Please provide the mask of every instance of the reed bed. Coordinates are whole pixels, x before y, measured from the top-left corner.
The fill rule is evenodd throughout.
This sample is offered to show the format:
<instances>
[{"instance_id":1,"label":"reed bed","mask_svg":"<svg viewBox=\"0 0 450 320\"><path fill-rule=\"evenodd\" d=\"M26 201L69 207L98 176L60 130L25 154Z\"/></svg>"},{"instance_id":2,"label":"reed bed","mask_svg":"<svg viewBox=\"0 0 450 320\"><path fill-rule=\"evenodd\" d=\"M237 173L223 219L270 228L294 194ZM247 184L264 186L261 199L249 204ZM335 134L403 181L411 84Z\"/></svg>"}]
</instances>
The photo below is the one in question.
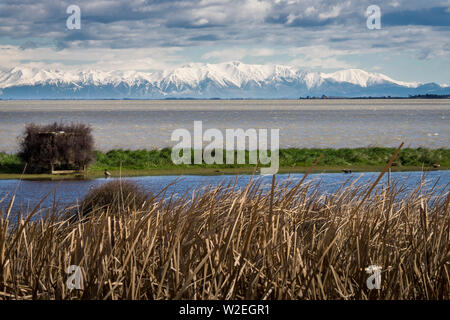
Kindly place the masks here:
<instances>
[{"instance_id":1,"label":"reed bed","mask_svg":"<svg viewBox=\"0 0 450 320\"><path fill-rule=\"evenodd\" d=\"M370 191L372 186L348 181L332 195L320 192L320 182L300 183L274 181L268 188L261 185L261 180L254 179L246 188L238 189L233 183L209 186L185 195L170 195L165 190L149 198L146 206L126 208L119 203L95 209L90 215L75 220L53 207L37 220L38 208L13 220L9 210L1 214L0 225L0 299L450 299L450 225L448 185L439 191L419 185L415 190L405 191L405 186L395 183ZM71 265L78 265L83 271L83 288L69 290L66 282L69 276L65 271ZM365 270L370 265L382 266L381 289L369 289L365 283L369 275Z\"/></svg>"}]
</instances>

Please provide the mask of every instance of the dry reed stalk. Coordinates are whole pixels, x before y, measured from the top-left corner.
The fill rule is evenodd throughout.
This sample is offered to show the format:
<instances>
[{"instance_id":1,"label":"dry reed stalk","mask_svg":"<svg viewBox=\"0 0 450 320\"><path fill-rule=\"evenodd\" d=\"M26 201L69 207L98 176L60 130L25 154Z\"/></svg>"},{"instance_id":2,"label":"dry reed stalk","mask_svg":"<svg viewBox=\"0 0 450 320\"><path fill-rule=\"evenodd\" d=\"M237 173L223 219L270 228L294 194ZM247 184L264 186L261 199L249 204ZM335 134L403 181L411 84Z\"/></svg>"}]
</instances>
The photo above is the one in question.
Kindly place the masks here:
<instances>
[{"instance_id":1,"label":"dry reed stalk","mask_svg":"<svg viewBox=\"0 0 450 320\"><path fill-rule=\"evenodd\" d=\"M0 299L450 299L450 223L448 186L439 192L437 188L426 189L421 185L405 194L405 187L393 180L390 186L373 188L373 184L344 183L334 194L328 195L320 192L320 182L276 182L274 178L269 190L264 190L257 178L239 190L235 183L204 187L201 191L176 197L163 191L159 197L151 197L146 208L104 207L81 220L71 221L54 206L38 219L32 219L38 212L39 205L14 224L2 212L0 220ZM373 263L382 266L382 290L369 290L366 285L367 274L363 269ZM66 268L71 265L81 266L84 275L83 290L68 290Z\"/></svg>"}]
</instances>

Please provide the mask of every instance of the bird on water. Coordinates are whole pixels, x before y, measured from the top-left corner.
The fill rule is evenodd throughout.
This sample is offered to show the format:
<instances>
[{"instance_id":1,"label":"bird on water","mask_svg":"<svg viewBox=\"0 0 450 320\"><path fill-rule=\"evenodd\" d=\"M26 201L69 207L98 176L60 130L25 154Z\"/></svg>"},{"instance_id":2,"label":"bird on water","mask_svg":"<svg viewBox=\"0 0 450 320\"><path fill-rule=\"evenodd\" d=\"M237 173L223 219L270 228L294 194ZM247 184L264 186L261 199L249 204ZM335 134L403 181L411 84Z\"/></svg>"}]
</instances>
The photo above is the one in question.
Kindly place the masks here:
<instances>
[{"instance_id":1,"label":"bird on water","mask_svg":"<svg viewBox=\"0 0 450 320\"><path fill-rule=\"evenodd\" d=\"M105 179L109 178L111 175L111 173L107 171L107 170L106 168L104 172L105 178Z\"/></svg>"}]
</instances>

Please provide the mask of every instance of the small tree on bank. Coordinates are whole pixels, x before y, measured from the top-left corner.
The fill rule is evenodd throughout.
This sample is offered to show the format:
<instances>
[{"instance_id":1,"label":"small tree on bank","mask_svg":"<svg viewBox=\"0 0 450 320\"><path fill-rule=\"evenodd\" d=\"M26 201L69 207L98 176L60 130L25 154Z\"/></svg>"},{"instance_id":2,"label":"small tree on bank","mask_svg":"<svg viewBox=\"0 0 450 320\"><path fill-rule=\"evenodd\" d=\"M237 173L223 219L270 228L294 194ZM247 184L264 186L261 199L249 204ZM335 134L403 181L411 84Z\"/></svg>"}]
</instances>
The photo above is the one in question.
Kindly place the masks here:
<instances>
[{"instance_id":1,"label":"small tree on bank","mask_svg":"<svg viewBox=\"0 0 450 320\"><path fill-rule=\"evenodd\" d=\"M67 125L55 123L47 125L37 125L33 123L26 125L23 139L20 145L19 157L27 164L27 171L35 173L47 172L58 166L61 169L84 170L94 158L94 141L92 136L90 127L83 124L71 124Z\"/></svg>"}]
</instances>

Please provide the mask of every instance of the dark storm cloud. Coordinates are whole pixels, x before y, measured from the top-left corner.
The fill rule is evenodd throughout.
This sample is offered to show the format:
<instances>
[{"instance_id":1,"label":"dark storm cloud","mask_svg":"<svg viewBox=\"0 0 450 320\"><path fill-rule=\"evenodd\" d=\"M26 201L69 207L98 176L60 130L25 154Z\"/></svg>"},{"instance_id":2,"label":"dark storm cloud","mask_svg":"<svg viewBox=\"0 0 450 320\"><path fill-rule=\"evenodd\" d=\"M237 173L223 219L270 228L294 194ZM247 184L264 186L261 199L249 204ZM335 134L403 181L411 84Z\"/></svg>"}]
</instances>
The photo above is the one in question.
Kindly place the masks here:
<instances>
[{"instance_id":1,"label":"dark storm cloud","mask_svg":"<svg viewBox=\"0 0 450 320\"><path fill-rule=\"evenodd\" d=\"M189 40L194 41L216 41L221 39L217 36L213 34L207 34L205 35L197 36L189 38Z\"/></svg>"},{"instance_id":2,"label":"dark storm cloud","mask_svg":"<svg viewBox=\"0 0 450 320\"><path fill-rule=\"evenodd\" d=\"M436 26L450 26L450 7L434 7L436 8L431 8L412 11L409 10L393 12L388 13L383 16L383 23L386 25L398 26L407 25L413 25Z\"/></svg>"},{"instance_id":3,"label":"dark storm cloud","mask_svg":"<svg viewBox=\"0 0 450 320\"><path fill-rule=\"evenodd\" d=\"M37 46L35 42L29 40L25 42L20 46L21 51L22 50L31 49L33 49L37 48Z\"/></svg>"},{"instance_id":4,"label":"dark storm cloud","mask_svg":"<svg viewBox=\"0 0 450 320\"><path fill-rule=\"evenodd\" d=\"M351 38L347 37L330 37L329 41L334 42L343 42L351 40Z\"/></svg>"}]
</instances>

